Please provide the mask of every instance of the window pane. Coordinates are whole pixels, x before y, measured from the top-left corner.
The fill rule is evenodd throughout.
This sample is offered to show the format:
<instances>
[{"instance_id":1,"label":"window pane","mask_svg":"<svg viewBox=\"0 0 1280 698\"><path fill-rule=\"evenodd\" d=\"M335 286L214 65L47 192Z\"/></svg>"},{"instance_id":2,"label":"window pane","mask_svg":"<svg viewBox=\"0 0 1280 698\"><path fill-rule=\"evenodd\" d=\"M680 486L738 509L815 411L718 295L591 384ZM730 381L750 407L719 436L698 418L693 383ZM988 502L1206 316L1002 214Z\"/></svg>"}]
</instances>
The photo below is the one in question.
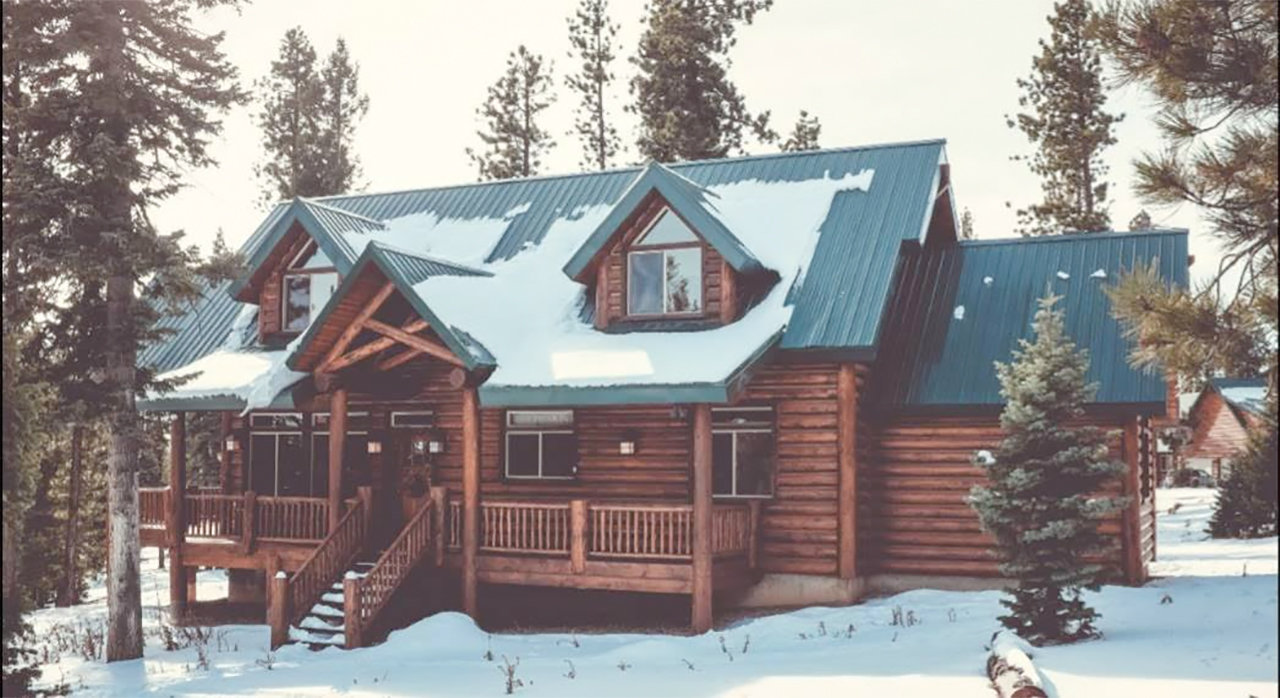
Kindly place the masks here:
<instances>
[{"instance_id":1,"label":"window pane","mask_svg":"<svg viewBox=\"0 0 1280 698\"><path fill-rule=\"evenodd\" d=\"M285 300L284 307L283 330L301 332L307 328L309 321L310 297L310 279L304 275L297 276L286 276L284 282L284 294Z\"/></svg>"},{"instance_id":2,"label":"window pane","mask_svg":"<svg viewBox=\"0 0 1280 698\"><path fill-rule=\"evenodd\" d=\"M712 441L712 494L717 495L732 495L732 441L733 435L728 433L713 434Z\"/></svg>"},{"instance_id":3,"label":"window pane","mask_svg":"<svg viewBox=\"0 0 1280 698\"><path fill-rule=\"evenodd\" d=\"M317 317L333 294L338 284L338 273L316 273L310 275L310 288L309 311L310 317Z\"/></svg>"},{"instance_id":4,"label":"window pane","mask_svg":"<svg viewBox=\"0 0 1280 698\"><path fill-rule=\"evenodd\" d=\"M701 274L701 250L698 248L673 249L665 252L666 267L665 306L666 311L671 313L694 312L701 310L702 279Z\"/></svg>"},{"instance_id":5,"label":"window pane","mask_svg":"<svg viewBox=\"0 0 1280 698\"><path fill-rule=\"evenodd\" d=\"M641 245L673 244L692 242L699 240L680 217L668 209L664 209L655 222L640 240L634 244Z\"/></svg>"},{"instance_id":6,"label":"window pane","mask_svg":"<svg viewBox=\"0 0 1280 698\"><path fill-rule=\"evenodd\" d=\"M287 435L278 435L278 477L276 494L283 496L308 496L310 492L310 476L302 449L302 439L300 434L289 434Z\"/></svg>"},{"instance_id":7,"label":"window pane","mask_svg":"<svg viewBox=\"0 0 1280 698\"><path fill-rule=\"evenodd\" d=\"M736 456L738 472L736 494L741 495L769 495L772 491L774 452L773 433L737 432Z\"/></svg>"},{"instance_id":8,"label":"window pane","mask_svg":"<svg viewBox=\"0 0 1280 698\"><path fill-rule=\"evenodd\" d=\"M576 437L572 434L547 433L543 435L542 447L543 453L542 476L547 477L570 477L574 476L573 467L577 460Z\"/></svg>"},{"instance_id":9,"label":"window pane","mask_svg":"<svg viewBox=\"0 0 1280 698\"><path fill-rule=\"evenodd\" d=\"M430 427L434 422L434 417L433 412L393 412L391 415L391 427Z\"/></svg>"},{"instance_id":10,"label":"window pane","mask_svg":"<svg viewBox=\"0 0 1280 698\"><path fill-rule=\"evenodd\" d=\"M250 460L249 489L258 494L269 496L275 494L275 453L276 435L253 434L250 438Z\"/></svg>"},{"instance_id":11,"label":"window pane","mask_svg":"<svg viewBox=\"0 0 1280 698\"><path fill-rule=\"evenodd\" d=\"M628 256L629 262L628 287L628 313L633 314L658 314L663 312L662 290L663 276L662 268L663 262L663 253L659 252L632 253Z\"/></svg>"},{"instance_id":12,"label":"window pane","mask_svg":"<svg viewBox=\"0 0 1280 698\"><path fill-rule=\"evenodd\" d=\"M328 490L328 435L313 435L312 446L312 496L327 496Z\"/></svg>"},{"instance_id":13,"label":"window pane","mask_svg":"<svg viewBox=\"0 0 1280 698\"><path fill-rule=\"evenodd\" d=\"M571 410L540 411L513 410L507 412L508 426L515 428L560 427L571 427L573 423L573 414Z\"/></svg>"},{"instance_id":14,"label":"window pane","mask_svg":"<svg viewBox=\"0 0 1280 698\"><path fill-rule=\"evenodd\" d=\"M532 477L538 475L538 434L507 434L507 475L512 476L521 476Z\"/></svg>"}]
</instances>

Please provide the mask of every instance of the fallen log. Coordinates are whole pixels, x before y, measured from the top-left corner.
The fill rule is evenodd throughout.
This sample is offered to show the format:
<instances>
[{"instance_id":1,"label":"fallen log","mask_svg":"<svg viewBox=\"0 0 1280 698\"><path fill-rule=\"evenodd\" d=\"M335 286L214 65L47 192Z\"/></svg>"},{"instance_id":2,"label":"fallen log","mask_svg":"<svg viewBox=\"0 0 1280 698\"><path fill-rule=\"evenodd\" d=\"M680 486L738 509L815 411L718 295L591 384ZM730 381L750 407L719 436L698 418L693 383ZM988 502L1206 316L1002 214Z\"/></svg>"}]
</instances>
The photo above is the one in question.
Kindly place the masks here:
<instances>
[{"instance_id":1,"label":"fallen log","mask_svg":"<svg viewBox=\"0 0 1280 698\"><path fill-rule=\"evenodd\" d=\"M1000 698L1047 698L1041 678L1031 659L1032 650L1029 644L1015 634L1007 631L1001 631L993 635L990 653L987 660L987 671L992 687Z\"/></svg>"}]
</instances>

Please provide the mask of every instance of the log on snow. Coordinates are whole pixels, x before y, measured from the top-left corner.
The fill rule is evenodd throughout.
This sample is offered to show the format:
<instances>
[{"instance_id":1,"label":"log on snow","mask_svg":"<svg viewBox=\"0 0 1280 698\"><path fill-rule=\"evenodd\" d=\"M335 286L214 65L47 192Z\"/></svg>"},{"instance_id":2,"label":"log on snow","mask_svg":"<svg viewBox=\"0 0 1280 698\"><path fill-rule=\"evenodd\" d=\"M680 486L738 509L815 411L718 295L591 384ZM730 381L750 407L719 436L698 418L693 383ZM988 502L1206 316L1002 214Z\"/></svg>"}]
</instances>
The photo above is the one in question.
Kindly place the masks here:
<instances>
[{"instance_id":1,"label":"log on snow","mask_svg":"<svg viewBox=\"0 0 1280 698\"><path fill-rule=\"evenodd\" d=\"M990 654L987 660L987 673L993 688L1000 698L1048 698L1041 679L1031 660L1031 647L1016 634L1001 630L993 637Z\"/></svg>"}]
</instances>

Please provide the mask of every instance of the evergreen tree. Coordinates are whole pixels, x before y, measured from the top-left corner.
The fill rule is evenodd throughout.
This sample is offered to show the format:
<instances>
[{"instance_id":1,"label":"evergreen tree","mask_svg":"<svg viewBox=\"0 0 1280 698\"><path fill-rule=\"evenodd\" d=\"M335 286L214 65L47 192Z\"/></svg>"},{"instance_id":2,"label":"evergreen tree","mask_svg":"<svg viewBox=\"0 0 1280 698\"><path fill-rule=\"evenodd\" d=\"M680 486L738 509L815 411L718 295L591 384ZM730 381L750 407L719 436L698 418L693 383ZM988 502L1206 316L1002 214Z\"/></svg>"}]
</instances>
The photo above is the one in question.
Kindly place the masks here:
<instances>
[{"instance_id":1,"label":"evergreen tree","mask_svg":"<svg viewBox=\"0 0 1280 698\"><path fill-rule=\"evenodd\" d=\"M959 223L959 235L960 239L967 240L974 239L975 236L973 218L971 211L967 207L963 209Z\"/></svg>"},{"instance_id":2,"label":"evergreen tree","mask_svg":"<svg viewBox=\"0 0 1280 698\"><path fill-rule=\"evenodd\" d=\"M360 173L359 161L353 150L355 126L368 111L369 99L359 88L359 68L349 54L344 40L339 38L333 51L327 58L320 75L322 86L321 109L319 115L319 135L322 170L320 175L322 191L326 194L335 194L353 190Z\"/></svg>"},{"instance_id":3,"label":"evergreen tree","mask_svg":"<svg viewBox=\"0 0 1280 698\"><path fill-rule=\"evenodd\" d=\"M480 180L496 180L530 176L539 173L542 157L554 144L550 133L537 124L541 113L553 103L551 70L540 55L531 53L522 45L509 55L505 74L489 88L486 101L477 111L484 124L484 130L476 131L484 146L482 153L467 147L467 156L478 166Z\"/></svg>"},{"instance_id":4,"label":"evergreen tree","mask_svg":"<svg viewBox=\"0 0 1280 698\"><path fill-rule=\"evenodd\" d=\"M579 105L576 110L574 131L582 141L583 155L580 165L586 169L606 170L619 151L620 143L616 128L607 115L606 100L614 78L611 65L616 56L614 42L619 27L609 19L607 0L582 0L574 16L568 19L570 41L573 51L569 55L580 60L579 71L566 76L566 85L579 95Z\"/></svg>"},{"instance_id":5,"label":"evergreen tree","mask_svg":"<svg viewBox=\"0 0 1280 698\"><path fill-rule=\"evenodd\" d=\"M316 68L316 53L309 39L299 26L286 31L281 41L278 57L272 61L269 75L255 83L255 91L262 96L261 110L258 115L258 124L262 131L264 160L254 168L264 185L263 201L268 204L281 199L328 194L323 179L320 114L325 95L324 88Z\"/></svg>"},{"instance_id":6,"label":"evergreen tree","mask_svg":"<svg viewBox=\"0 0 1280 698\"><path fill-rule=\"evenodd\" d=\"M1003 603L1010 611L1000 622L1034 644L1070 642L1097 635L1094 622L1099 615L1080 598L1083 590L1097 590L1105 572L1103 566L1084 560L1089 555L1104 550L1108 540L1097 531L1099 519L1122 508L1123 500L1098 494L1106 483L1124 472L1124 465L1108 460L1107 435L1096 428L1069 426L1081 417L1097 386L1086 384L1088 357L1066 334L1063 312L1054 308L1059 298L1051 295L1041 300L1032 325L1034 340L1021 340L1010 364L995 364L1005 404L1000 420L1005 436L994 455L981 451L974 461L987 472L988 485L973 487L969 500L985 529L994 535L1003 573L1017 582Z\"/></svg>"},{"instance_id":7,"label":"evergreen tree","mask_svg":"<svg viewBox=\"0 0 1280 698\"><path fill-rule=\"evenodd\" d=\"M1088 0L1060 0L1048 20L1051 27L1050 39L1039 41L1041 49L1029 78L1017 80L1022 92L1018 106L1025 110L1008 121L1010 127L1019 129L1037 149L1031 157L1015 156L1013 160L1026 160L1032 173L1040 177L1043 201L1018 211L1020 233L1027 235L1107 230L1111 222L1107 208L1108 184L1105 179L1108 170L1102 158L1103 149L1115 143L1112 126L1123 118L1105 111L1106 94L1102 82L1099 42L1088 31L1094 14Z\"/></svg>"},{"instance_id":8,"label":"evergreen tree","mask_svg":"<svg viewBox=\"0 0 1280 698\"><path fill-rule=\"evenodd\" d=\"M1144 155L1135 163L1135 190L1149 204L1168 207L1192 204L1205 219L1224 254L1221 263L1204 285L1194 290L1169 288L1153 283L1145 269L1126 276L1111 291L1114 313L1126 324L1137 348L1133 357L1141 365L1162 365L1193 384L1211 375L1268 375L1275 395L1277 316L1277 225L1278 114L1280 110L1280 85L1277 79L1277 4L1266 0L1227 0L1210 3L1194 0L1145 0L1110 3L1100 17L1100 35L1123 80L1148 88L1161 108L1157 120L1167 147Z\"/></svg>"},{"instance_id":9,"label":"evergreen tree","mask_svg":"<svg viewBox=\"0 0 1280 698\"><path fill-rule=\"evenodd\" d=\"M1215 538L1257 538L1277 535L1278 527L1280 481L1277 477L1277 429L1274 421L1275 407L1272 403L1262 425L1252 430L1247 448L1231 460L1230 470L1223 482L1219 483L1218 498L1208 531Z\"/></svg>"},{"instance_id":10,"label":"evergreen tree","mask_svg":"<svg viewBox=\"0 0 1280 698\"><path fill-rule=\"evenodd\" d=\"M769 9L773 0L649 0L644 30L632 61L640 73L630 81L634 102L630 109L641 117L637 147L644 158L660 162L717 158L743 151L744 131L764 142L773 142L778 136L769 127L769 113L749 114L744 99L726 73L731 65L728 53L735 43L738 25L751 23L758 12Z\"/></svg>"},{"instance_id":11,"label":"evergreen tree","mask_svg":"<svg viewBox=\"0 0 1280 698\"><path fill-rule=\"evenodd\" d=\"M798 118L790 134L781 146L782 151L789 152L815 150L820 148L819 141L821 126L817 116L811 116L806 110L801 110Z\"/></svg>"},{"instance_id":12,"label":"evergreen tree","mask_svg":"<svg viewBox=\"0 0 1280 698\"><path fill-rule=\"evenodd\" d=\"M1149 213L1144 209L1139 211L1130 221L1128 227L1130 231L1140 231L1151 230L1153 227L1153 222Z\"/></svg>"},{"instance_id":13,"label":"evergreen tree","mask_svg":"<svg viewBox=\"0 0 1280 698\"><path fill-rule=\"evenodd\" d=\"M201 0L180 0L162 4L123 2L68 3L58 6L60 12L39 28L60 51L48 59L47 77L32 98L30 125L36 141L48 141L67 182L70 217L56 232L65 273L101 287L102 364L94 369L111 404L105 415L110 435L107 463L111 545L107 582L109 611L106 654L109 661L140 657L142 649L137 487L140 427L133 396L153 378L134 364L138 345L155 337L156 304L138 301L137 289L145 278L148 302L195 292L190 273L192 250L182 247L177 237L158 235L147 222L146 208L178 190L180 174L187 168L209 165L208 141L221 127L216 115L244 96L234 85L235 72L220 51L222 36L200 33L191 28L191 13L212 3Z\"/></svg>"}]
</instances>

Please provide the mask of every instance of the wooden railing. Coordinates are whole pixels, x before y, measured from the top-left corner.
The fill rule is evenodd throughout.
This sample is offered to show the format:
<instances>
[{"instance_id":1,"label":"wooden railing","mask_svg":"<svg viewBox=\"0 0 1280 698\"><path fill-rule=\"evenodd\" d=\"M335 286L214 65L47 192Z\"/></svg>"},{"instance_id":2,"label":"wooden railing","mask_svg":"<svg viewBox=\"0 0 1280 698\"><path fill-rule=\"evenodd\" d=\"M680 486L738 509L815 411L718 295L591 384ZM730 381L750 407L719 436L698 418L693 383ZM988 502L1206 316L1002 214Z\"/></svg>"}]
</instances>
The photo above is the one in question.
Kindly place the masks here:
<instances>
[{"instance_id":1,"label":"wooden railing","mask_svg":"<svg viewBox=\"0 0 1280 698\"><path fill-rule=\"evenodd\" d=\"M254 518L254 533L260 540L278 542L307 542L321 540L325 537L328 513L328 501L321 498L299 497L257 497Z\"/></svg>"},{"instance_id":2,"label":"wooden railing","mask_svg":"<svg viewBox=\"0 0 1280 698\"><path fill-rule=\"evenodd\" d=\"M563 502L544 502L489 500L481 503L480 551L485 552L568 556L577 561L588 559L639 560L690 560L693 551L692 506L688 504L601 503L578 500ZM745 554L754 565L760 505L754 502L714 503L711 518L711 553L719 558ZM445 529L442 536L448 549L457 551L462 545L462 502L455 497L448 500L442 519ZM574 549L580 538L582 551Z\"/></svg>"},{"instance_id":3,"label":"wooden railing","mask_svg":"<svg viewBox=\"0 0 1280 698\"><path fill-rule=\"evenodd\" d=\"M397 590L430 551L434 542L438 544L433 527L439 499L421 507L402 528L399 534L364 576L348 576L344 581L344 633L347 648L362 647L365 634Z\"/></svg>"},{"instance_id":4,"label":"wooden railing","mask_svg":"<svg viewBox=\"0 0 1280 698\"><path fill-rule=\"evenodd\" d=\"M664 559L689 558L692 553L692 505L638 505L604 504L590 506L589 513L588 556L612 558L659 558Z\"/></svg>"},{"instance_id":5,"label":"wooden railing","mask_svg":"<svg viewBox=\"0 0 1280 698\"><path fill-rule=\"evenodd\" d=\"M481 503L481 529L480 550L492 552L511 552L541 554L569 554L569 503L553 503L486 501Z\"/></svg>"},{"instance_id":6,"label":"wooden railing","mask_svg":"<svg viewBox=\"0 0 1280 698\"><path fill-rule=\"evenodd\" d=\"M289 625L299 622L330 588L343 572L348 569L366 543L370 520L371 493L367 488L361 488L364 496L348 509L335 528L308 557L291 577L285 578L280 572L271 582L269 617L271 622L271 644L274 649L287 639Z\"/></svg>"},{"instance_id":7,"label":"wooden railing","mask_svg":"<svg viewBox=\"0 0 1280 698\"><path fill-rule=\"evenodd\" d=\"M244 532L243 524L246 508L244 495L200 494L184 494L185 537L219 537L240 538Z\"/></svg>"},{"instance_id":8,"label":"wooden railing","mask_svg":"<svg viewBox=\"0 0 1280 698\"><path fill-rule=\"evenodd\" d=\"M166 515L168 491L168 487L159 487L157 488L139 488L139 524L144 527L164 527L166 522Z\"/></svg>"}]
</instances>

